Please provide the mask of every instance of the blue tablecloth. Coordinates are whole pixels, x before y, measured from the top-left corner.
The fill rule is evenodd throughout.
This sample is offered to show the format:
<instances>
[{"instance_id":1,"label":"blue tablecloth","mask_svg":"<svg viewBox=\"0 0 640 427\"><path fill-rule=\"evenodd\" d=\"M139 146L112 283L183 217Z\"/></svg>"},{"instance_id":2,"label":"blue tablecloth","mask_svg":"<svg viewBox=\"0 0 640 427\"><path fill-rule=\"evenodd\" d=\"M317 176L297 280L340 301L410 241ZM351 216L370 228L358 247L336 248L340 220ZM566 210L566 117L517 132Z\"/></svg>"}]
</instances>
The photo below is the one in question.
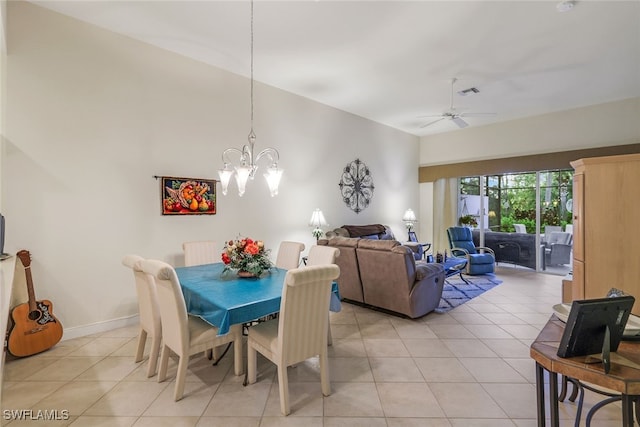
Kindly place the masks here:
<instances>
[{"instance_id":1,"label":"blue tablecloth","mask_svg":"<svg viewBox=\"0 0 640 427\"><path fill-rule=\"evenodd\" d=\"M282 292L286 270L274 267L260 278L240 278L233 272L222 273L224 269L224 263L216 263L197 266L175 268L183 293L188 313L199 317L218 328L221 335L227 333L231 325L247 323L265 316L279 312ZM331 306L332 311L340 311L340 302L336 283L334 283Z\"/></svg>"}]
</instances>

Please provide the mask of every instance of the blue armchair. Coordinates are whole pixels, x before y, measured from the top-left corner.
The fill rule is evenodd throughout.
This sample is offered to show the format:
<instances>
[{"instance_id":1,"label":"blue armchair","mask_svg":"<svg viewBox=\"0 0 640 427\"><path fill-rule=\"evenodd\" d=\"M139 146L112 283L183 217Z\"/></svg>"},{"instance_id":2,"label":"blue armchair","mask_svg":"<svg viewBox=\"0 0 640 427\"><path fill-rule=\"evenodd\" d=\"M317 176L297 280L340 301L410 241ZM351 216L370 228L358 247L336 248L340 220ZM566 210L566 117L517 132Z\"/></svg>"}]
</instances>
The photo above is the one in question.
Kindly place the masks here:
<instances>
[{"instance_id":1,"label":"blue armchair","mask_svg":"<svg viewBox=\"0 0 640 427\"><path fill-rule=\"evenodd\" d=\"M493 250L487 247L476 247L474 243L471 230L467 227L451 227L447 229L447 233L452 255L459 257L463 257L467 259L466 274L473 275L480 275L494 272L495 260L495 254Z\"/></svg>"}]
</instances>

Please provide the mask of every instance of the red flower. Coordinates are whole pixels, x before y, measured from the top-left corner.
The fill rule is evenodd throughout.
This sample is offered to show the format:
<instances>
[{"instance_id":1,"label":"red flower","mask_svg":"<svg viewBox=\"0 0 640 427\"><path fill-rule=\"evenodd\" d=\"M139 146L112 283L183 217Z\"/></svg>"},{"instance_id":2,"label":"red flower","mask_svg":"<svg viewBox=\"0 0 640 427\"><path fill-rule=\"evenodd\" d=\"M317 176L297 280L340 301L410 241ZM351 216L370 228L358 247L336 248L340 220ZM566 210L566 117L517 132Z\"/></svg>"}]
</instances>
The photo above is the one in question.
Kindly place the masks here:
<instances>
[{"instance_id":1,"label":"red flower","mask_svg":"<svg viewBox=\"0 0 640 427\"><path fill-rule=\"evenodd\" d=\"M257 244L256 244L252 241L249 242L251 243L248 242L244 249L244 252L249 254L254 255L258 254L260 250Z\"/></svg>"},{"instance_id":2,"label":"red flower","mask_svg":"<svg viewBox=\"0 0 640 427\"><path fill-rule=\"evenodd\" d=\"M228 253L223 253L221 257L224 264L228 265L231 261L230 257L226 254Z\"/></svg>"}]
</instances>

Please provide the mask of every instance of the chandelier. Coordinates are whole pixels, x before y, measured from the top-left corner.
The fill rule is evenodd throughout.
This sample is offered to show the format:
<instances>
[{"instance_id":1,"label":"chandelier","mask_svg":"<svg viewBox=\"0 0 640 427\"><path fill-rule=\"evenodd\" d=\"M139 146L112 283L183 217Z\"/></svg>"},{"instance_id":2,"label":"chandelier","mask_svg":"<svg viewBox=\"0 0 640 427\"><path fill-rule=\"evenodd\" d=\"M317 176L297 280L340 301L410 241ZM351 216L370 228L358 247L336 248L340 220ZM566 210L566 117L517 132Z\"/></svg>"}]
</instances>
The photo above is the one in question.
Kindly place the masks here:
<instances>
[{"instance_id":1,"label":"chandelier","mask_svg":"<svg viewBox=\"0 0 640 427\"><path fill-rule=\"evenodd\" d=\"M235 176L238 188L238 193L240 197L245 193L245 189L248 179L253 180L258 168L258 162L263 159L268 160L269 166L264 174L272 197L277 195L279 184L283 170L278 168L279 154L277 150L273 148L265 148L256 155L254 155L254 148L256 137L253 129L254 109L253 95L254 89L253 65L254 61L253 54L254 35L253 24L253 0L251 0L251 9L250 70L250 114L251 128L248 137L248 143L243 146L241 150L236 148L228 148L223 151L222 158L224 166L218 172L222 188L223 195L227 195L228 190L228 186L232 176ZM232 155L239 158L235 166L231 160Z\"/></svg>"}]
</instances>

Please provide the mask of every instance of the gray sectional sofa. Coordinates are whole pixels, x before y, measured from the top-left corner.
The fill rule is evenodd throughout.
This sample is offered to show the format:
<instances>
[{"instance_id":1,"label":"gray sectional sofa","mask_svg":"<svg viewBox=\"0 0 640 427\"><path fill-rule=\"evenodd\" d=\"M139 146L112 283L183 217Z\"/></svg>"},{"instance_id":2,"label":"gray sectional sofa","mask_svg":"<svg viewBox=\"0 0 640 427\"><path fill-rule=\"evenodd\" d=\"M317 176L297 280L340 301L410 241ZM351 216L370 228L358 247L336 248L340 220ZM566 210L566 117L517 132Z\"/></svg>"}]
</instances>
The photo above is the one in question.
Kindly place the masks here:
<instances>
[{"instance_id":1,"label":"gray sectional sofa","mask_svg":"<svg viewBox=\"0 0 640 427\"><path fill-rule=\"evenodd\" d=\"M336 263L340 268L341 274L337 281L342 298L363 305L382 309L412 318L420 317L434 310L439 304L445 279L443 265L434 263L416 262L412 249L402 245L397 240L379 240L338 236L319 240L317 244L335 247L340 250L340 256L336 258Z\"/></svg>"}]
</instances>

